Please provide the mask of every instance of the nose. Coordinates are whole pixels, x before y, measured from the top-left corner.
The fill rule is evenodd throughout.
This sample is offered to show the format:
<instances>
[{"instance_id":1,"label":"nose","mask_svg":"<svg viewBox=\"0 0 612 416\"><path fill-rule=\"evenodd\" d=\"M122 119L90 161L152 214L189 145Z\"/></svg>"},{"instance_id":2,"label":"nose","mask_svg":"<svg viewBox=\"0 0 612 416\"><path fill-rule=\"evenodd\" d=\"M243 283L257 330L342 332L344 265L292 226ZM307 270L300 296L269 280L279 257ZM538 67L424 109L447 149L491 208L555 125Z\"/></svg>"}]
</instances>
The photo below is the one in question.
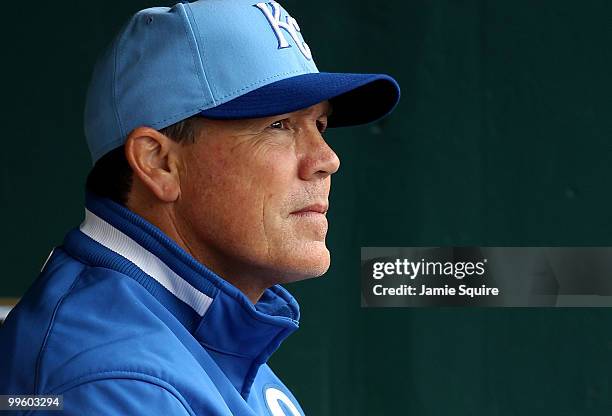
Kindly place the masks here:
<instances>
[{"instance_id":1,"label":"nose","mask_svg":"<svg viewBox=\"0 0 612 416\"><path fill-rule=\"evenodd\" d=\"M316 128L308 133L300 160L299 171L300 178L304 180L323 179L338 171L340 164L340 160L336 154L327 143L319 131Z\"/></svg>"}]
</instances>

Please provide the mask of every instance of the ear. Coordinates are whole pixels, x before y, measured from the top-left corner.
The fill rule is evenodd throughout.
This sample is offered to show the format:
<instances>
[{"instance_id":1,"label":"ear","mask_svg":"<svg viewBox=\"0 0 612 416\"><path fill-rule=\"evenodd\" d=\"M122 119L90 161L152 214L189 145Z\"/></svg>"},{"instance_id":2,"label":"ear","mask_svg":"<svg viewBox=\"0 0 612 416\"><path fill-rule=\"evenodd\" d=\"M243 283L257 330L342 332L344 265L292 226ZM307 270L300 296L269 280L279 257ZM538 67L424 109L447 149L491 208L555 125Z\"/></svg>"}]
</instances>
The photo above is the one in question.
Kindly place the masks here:
<instances>
[{"instance_id":1,"label":"ear","mask_svg":"<svg viewBox=\"0 0 612 416\"><path fill-rule=\"evenodd\" d=\"M129 134L125 144L125 152L126 158L134 174L155 197L164 202L172 202L177 200L180 193L180 185L178 163L177 143L158 131L148 127L138 127Z\"/></svg>"}]
</instances>

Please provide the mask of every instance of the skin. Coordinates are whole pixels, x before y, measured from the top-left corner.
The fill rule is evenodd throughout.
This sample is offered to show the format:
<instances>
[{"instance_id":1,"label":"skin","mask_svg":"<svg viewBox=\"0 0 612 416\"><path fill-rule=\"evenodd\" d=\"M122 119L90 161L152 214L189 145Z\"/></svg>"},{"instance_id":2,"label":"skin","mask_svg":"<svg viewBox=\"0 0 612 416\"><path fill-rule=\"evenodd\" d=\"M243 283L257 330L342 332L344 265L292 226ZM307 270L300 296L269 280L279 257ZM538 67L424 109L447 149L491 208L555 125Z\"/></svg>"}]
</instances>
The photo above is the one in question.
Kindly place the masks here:
<instances>
[{"instance_id":1,"label":"skin","mask_svg":"<svg viewBox=\"0 0 612 416\"><path fill-rule=\"evenodd\" d=\"M134 174L127 206L163 231L196 259L239 289L255 304L266 288L278 283L285 283L322 275L329 269L330 257L325 241L328 226L326 216L332 174L339 169L339 159L322 137L330 110L330 104L326 101L305 109L279 116L242 120L218 120L198 119L196 143L177 143L154 129L141 126L130 133L125 146L126 156Z\"/></svg>"}]
</instances>

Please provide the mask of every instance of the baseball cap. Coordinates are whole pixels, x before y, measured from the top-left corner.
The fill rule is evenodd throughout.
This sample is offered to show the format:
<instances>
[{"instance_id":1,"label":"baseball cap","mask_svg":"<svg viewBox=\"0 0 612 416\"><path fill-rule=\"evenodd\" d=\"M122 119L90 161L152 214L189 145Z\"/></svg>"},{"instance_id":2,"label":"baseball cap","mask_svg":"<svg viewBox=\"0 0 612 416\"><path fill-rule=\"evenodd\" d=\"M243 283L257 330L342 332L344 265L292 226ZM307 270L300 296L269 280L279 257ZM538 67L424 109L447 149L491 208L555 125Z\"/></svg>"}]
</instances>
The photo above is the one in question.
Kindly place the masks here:
<instances>
[{"instance_id":1,"label":"baseball cap","mask_svg":"<svg viewBox=\"0 0 612 416\"><path fill-rule=\"evenodd\" d=\"M130 19L96 63L87 95L84 118L85 133L93 162L111 150L122 145L130 132L136 127L145 126L161 129L195 115L216 119L236 119L264 117L296 111L326 100L332 103L333 112L328 121L329 127L350 126L374 121L391 112L399 100L400 91L397 82L388 75L319 72L297 21L277 2L258 2L251 0L200 0L192 2L184 1L171 7L155 7L139 11Z\"/></svg>"}]
</instances>

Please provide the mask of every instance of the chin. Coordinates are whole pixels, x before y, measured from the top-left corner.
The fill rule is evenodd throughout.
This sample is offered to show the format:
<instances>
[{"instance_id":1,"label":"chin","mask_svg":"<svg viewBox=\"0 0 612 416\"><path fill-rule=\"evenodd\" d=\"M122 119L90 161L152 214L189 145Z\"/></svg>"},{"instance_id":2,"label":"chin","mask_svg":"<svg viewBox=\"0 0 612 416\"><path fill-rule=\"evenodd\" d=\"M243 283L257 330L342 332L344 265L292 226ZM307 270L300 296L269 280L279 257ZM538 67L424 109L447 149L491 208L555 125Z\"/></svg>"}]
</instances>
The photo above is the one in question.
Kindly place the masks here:
<instances>
[{"instance_id":1,"label":"chin","mask_svg":"<svg viewBox=\"0 0 612 416\"><path fill-rule=\"evenodd\" d=\"M283 268L284 272L282 279L282 283L288 283L312 278L319 277L326 273L330 266L330 254L323 242L322 247L310 247L309 249L295 250L287 258L288 261Z\"/></svg>"}]
</instances>

